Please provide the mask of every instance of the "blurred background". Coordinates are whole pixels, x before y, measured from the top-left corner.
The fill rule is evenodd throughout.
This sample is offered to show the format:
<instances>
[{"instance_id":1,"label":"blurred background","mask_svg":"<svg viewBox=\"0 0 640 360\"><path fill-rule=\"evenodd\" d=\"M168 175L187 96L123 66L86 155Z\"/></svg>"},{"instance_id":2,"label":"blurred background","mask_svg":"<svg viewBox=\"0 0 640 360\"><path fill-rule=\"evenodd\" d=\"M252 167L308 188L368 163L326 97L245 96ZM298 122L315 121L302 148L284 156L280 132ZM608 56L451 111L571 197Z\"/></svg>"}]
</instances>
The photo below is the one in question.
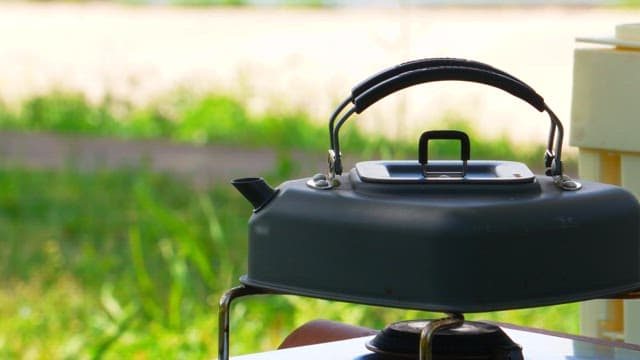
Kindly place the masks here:
<instances>
[{"instance_id":1,"label":"blurred background","mask_svg":"<svg viewBox=\"0 0 640 360\"><path fill-rule=\"evenodd\" d=\"M214 358L217 350L217 302L222 292L235 284L246 268L246 233L251 207L227 184L232 177L263 175L274 185L291 178L325 171L327 117L355 84L377 71L404 61L426 57L459 57L482 61L511 73L534 87L567 125L569 121L574 37L612 34L615 24L638 21L639 1L558 0L292 1L133 0L89 2L0 2L0 357L33 359L102 358ZM426 129L453 128L466 130L472 138L472 158L517 159L540 172L549 120L526 104L496 89L454 81L413 88L382 101L346 126L342 139L347 162L377 158L416 158L416 137ZM232 355L274 348L297 325L318 317L379 328L393 321L437 315L290 297L242 300L233 308ZM570 305L473 315L471 319L488 319L578 333L578 305ZM432 151L433 156L450 157L457 149L443 145ZM575 162L569 150L568 166L575 174Z\"/></svg>"}]
</instances>

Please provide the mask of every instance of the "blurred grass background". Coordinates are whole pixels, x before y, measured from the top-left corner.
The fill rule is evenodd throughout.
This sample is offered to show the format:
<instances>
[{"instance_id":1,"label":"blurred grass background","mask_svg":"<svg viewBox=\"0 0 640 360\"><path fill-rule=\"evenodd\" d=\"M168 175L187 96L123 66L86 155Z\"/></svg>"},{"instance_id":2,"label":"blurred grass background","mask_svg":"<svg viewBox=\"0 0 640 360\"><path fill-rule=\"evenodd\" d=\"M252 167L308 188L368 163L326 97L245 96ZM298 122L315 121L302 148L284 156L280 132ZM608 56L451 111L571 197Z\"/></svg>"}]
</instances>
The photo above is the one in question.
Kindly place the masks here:
<instances>
[{"instance_id":1,"label":"blurred grass background","mask_svg":"<svg viewBox=\"0 0 640 360\"><path fill-rule=\"evenodd\" d=\"M247 223L252 208L227 183L215 183L200 189L169 173L155 173L143 164L133 167L81 171L70 160L65 168L54 170L34 170L17 164L0 167L0 358L64 359L87 358L173 358L188 359L215 358L217 349L217 303L222 292L234 285L247 266ZM0 105L0 130L49 132L134 139L160 138L192 144L225 144L258 148L277 148L282 158L277 167L262 175L273 185L298 175L290 153L301 149L324 154L328 145L327 130L308 114L297 112L250 115L241 100L221 93L196 95L180 90L142 108L109 96L99 103L91 103L80 93L57 91L28 98L16 106ZM234 306L232 316L232 355L274 348L291 329L311 319L324 318L377 328L397 320L438 316L425 313L340 303L289 296L271 296L242 300ZM472 139L472 158L516 159L534 166L542 162L543 146L518 147L505 138L487 140L479 137L469 122L453 115L430 127L466 130ZM578 333L578 304L474 315L468 318L501 321L573 333ZM363 133L352 123L344 130L343 146L354 159L393 158L415 158L416 143ZM458 151L455 144L442 143L431 151L434 157L455 157Z\"/></svg>"}]
</instances>

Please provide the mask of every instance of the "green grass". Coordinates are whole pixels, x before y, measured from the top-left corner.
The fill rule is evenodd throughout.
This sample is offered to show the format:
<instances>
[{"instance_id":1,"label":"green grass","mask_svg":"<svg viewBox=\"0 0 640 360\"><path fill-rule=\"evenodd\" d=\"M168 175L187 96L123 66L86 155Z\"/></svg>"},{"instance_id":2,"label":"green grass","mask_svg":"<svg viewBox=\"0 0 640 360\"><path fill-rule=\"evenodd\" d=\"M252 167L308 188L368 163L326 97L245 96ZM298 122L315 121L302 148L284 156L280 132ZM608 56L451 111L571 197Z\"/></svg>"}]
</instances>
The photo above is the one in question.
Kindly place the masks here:
<instances>
[{"instance_id":1,"label":"green grass","mask_svg":"<svg viewBox=\"0 0 640 360\"><path fill-rule=\"evenodd\" d=\"M170 177L139 170L108 171L88 174L69 170L57 172L35 172L13 168L0 172L0 228L3 245L0 251L0 277L3 282L0 311L0 355L16 356L31 351L43 356L55 350L55 357L64 358L67 350L92 357L140 352L152 355L189 353L193 358L212 353L215 326L213 314L218 295L238 277L245 266L246 250L243 240L247 212L240 199L225 191L198 192Z\"/></svg>"},{"instance_id":2,"label":"green grass","mask_svg":"<svg viewBox=\"0 0 640 360\"><path fill-rule=\"evenodd\" d=\"M247 259L247 222L251 212L249 204L226 183L199 190L171 175L151 172L143 167L85 172L69 167L55 171L31 170L13 166L0 169L0 358L68 359L83 358L214 358L217 347L217 302L222 292L237 283L238 277L245 272ZM91 104L80 94L58 92L34 97L16 107L0 106L0 129L19 131L43 131L136 139L161 138L195 144L228 144L277 148L284 160L267 177L275 185L286 179L296 165L288 154L294 150L327 151L326 127L302 113L274 113L257 116L247 113L243 104L231 97L214 94L194 97L180 91L144 108L137 108L124 101L108 98L99 104ZM332 302L289 296L272 296L239 301L232 310L232 354L272 349L296 326L316 317L379 328L392 321L441 315ZM473 319L482 318L577 333L578 307L574 304L553 307L472 315ZM343 145L356 158L415 158L416 144L366 135L351 125L344 134ZM478 137L467 123L452 117L445 120L448 128L467 129L473 140L473 158L507 158L541 163L539 147L520 149L503 140L489 142ZM454 156L459 151L454 144L442 143L433 150L434 156Z\"/></svg>"}]
</instances>

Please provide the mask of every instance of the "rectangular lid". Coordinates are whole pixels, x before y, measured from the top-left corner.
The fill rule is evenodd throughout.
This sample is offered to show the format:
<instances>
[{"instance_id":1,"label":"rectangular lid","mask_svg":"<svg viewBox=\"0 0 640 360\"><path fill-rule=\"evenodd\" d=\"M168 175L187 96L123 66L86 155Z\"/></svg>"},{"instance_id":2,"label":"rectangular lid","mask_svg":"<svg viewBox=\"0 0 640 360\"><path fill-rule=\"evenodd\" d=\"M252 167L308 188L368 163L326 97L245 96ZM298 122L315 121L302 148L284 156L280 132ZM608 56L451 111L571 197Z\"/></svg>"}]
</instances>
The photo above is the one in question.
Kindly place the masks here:
<instances>
[{"instance_id":1,"label":"rectangular lid","mask_svg":"<svg viewBox=\"0 0 640 360\"><path fill-rule=\"evenodd\" d=\"M531 183L535 181L535 176L525 164L519 162L505 161L480 161L474 160L462 161L432 160L424 167L417 161L369 161L357 163L355 167L358 175L362 181L374 183L404 184L409 183L413 184L418 183L431 184L442 183L453 184L457 183L464 184L498 184Z\"/></svg>"}]
</instances>

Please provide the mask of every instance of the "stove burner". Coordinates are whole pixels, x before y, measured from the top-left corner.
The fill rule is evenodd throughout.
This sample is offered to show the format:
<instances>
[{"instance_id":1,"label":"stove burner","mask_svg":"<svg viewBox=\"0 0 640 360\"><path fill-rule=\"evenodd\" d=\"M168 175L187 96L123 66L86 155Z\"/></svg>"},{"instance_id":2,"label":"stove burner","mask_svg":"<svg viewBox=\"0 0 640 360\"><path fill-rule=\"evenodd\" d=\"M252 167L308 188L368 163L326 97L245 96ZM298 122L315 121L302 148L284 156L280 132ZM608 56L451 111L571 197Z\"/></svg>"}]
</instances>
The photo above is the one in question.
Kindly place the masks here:
<instances>
[{"instance_id":1,"label":"stove burner","mask_svg":"<svg viewBox=\"0 0 640 360\"><path fill-rule=\"evenodd\" d=\"M432 355L434 360L524 360L520 346L515 343L497 326L483 322L465 321L462 325L437 331L433 336ZM421 330L432 320L413 320L394 323L382 330L379 334L366 344L367 349L380 354L398 357L417 359L419 355L419 347Z\"/></svg>"}]
</instances>

